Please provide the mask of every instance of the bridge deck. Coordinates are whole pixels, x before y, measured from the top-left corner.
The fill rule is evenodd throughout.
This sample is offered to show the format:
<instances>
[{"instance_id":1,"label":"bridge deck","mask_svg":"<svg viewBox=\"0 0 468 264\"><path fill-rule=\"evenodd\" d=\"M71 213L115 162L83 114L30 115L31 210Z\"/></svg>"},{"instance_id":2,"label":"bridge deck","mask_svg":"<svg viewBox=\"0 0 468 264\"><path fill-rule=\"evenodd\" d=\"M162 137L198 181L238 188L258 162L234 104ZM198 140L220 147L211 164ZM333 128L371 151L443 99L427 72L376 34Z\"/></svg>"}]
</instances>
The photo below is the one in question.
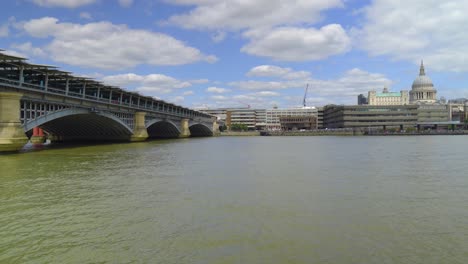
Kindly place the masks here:
<instances>
[{"instance_id":1,"label":"bridge deck","mask_svg":"<svg viewBox=\"0 0 468 264\"><path fill-rule=\"evenodd\" d=\"M67 72L58 70L53 66L33 64L27 63L25 58L8 55L0 52L0 87L18 90L28 93L39 93L45 95L52 95L89 102L96 105L115 106L130 110L151 112L191 119L197 118L202 119L212 119L211 115L146 96L133 92L127 91L118 87L107 85L95 80L84 77L75 76Z\"/></svg>"}]
</instances>

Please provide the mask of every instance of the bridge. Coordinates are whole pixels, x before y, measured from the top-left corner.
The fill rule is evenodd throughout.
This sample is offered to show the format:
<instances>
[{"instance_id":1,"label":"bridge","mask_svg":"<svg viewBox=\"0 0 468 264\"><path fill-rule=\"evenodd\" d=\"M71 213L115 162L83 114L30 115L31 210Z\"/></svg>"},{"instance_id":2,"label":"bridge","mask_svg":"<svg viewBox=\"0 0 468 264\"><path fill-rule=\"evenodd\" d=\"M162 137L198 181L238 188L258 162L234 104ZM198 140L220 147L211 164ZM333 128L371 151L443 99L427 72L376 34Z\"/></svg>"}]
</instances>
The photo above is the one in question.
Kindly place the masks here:
<instances>
[{"instance_id":1,"label":"bridge","mask_svg":"<svg viewBox=\"0 0 468 264\"><path fill-rule=\"evenodd\" d=\"M6 54L0 50L0 151L14 151L20 149L30 140L34 143L43 143L46 137L53 142L86 141L143 141L149 138L170 138L212 136L219 132L215 117L207 114L160 100L134 92L125 90L115 86L106 85L90 78L75 76L54 66L42 65L28 63L27 59Z\"/></svg>"}]
</instances>

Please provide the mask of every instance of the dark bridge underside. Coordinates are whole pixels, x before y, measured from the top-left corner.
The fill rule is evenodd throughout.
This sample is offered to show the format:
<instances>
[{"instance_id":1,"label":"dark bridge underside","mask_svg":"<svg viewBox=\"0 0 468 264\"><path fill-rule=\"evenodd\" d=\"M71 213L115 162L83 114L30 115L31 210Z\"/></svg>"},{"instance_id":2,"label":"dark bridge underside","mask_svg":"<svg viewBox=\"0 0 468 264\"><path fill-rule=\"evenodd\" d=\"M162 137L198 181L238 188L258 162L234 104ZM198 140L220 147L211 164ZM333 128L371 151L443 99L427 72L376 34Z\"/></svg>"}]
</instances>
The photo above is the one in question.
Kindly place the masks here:
<instances>
[{"instance_id":1,"label":"dark bridge underside","mask_svg":"<svg viewBox=\"0 0 468 264\"><path fill-rule=\"evenodd\" d=\"M164 121L160 121L155 123L147 128L147 133L148 131L149 138L175 138L179 137L180 133L179 129L176 126L169 122Z\"/></svg>"},{"instance_id":2,"label":"dark bridge underside","mask_svg":"<svg viewBox=\"0 0 468 264\"><path fill-rule=\"evenodd\" d=\"M147 128L149 138L176 138L180 136L180 132L178 128L173 124L169 122L164 121L160 121L155 123ZM189 127L190 133L192 137L202 137L213 136L212 132L209 128L204 125L200 124L196 124Z\"/></svg>"},{"instance_id":3,"label":"dark bridge underside","mask_svg":"<svg viewBox=\"0 0 468 264\"><path fill-rule=\"evenodd\" d=\"M78 114L76 115L71 115L55 119L45 123L40 126L43 130L55 137L54 140L59 141L127 141L130 139L131 133L128 129L117 122L109 118L103 116L90 114ZM27 134L31 134L30 130Z\"/></svg>"},{"instance_id":4,"label":"dark bridge underside","mask_svg":"<svg viewBox=\"0 0 468 264\"><path fill-rule=\"evenodd\" d=\"M191 136L194 137L202 137L213 136L213 134L211 130L207 127L204 125L200 124L196 124L189 127Z\"/></svg>"}]
</instances>

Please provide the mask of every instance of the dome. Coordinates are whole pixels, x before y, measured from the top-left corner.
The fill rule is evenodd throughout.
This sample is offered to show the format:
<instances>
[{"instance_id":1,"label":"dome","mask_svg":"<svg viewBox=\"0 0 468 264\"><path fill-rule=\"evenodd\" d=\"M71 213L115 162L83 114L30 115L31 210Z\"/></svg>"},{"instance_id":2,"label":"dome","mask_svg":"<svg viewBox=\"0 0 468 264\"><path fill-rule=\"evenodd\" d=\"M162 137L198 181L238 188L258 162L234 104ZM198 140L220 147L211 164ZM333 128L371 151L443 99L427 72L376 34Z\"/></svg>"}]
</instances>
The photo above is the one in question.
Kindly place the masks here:
<instances>
[{"instance_id":1,"label":"dome","mask_svg":"<svg viewBox=\"0 0 468 264\"><path fill-rule=\"evenodd\" d=\"M412 90L418 90L430 88L428 89L434 89L434 86L431 79L427 76L418 76L414 81L412 85Z\"/></svg>"},{"instance_id":2,"label":"dome","mask_svg":"<svg viewBox=\"0 0 468 264\"><path fill-rule=\"evenodd\" d=\"M425 75L425 72L423 62L421 62L420 73L414 81L412 85L412 90L435 90L432 81L429 77Z\"/></svg>"}]
</instances>

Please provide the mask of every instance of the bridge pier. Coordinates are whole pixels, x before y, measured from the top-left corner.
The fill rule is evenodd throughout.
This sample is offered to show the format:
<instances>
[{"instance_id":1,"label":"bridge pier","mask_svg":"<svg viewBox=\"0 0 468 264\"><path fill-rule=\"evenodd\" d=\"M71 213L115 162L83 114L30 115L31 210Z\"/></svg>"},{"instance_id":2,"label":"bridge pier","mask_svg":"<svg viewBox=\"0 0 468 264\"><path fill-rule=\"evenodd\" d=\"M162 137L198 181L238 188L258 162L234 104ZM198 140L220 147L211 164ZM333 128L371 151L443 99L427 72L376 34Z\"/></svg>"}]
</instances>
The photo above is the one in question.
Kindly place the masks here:
<instances>
[{"instance_id":1,"label":"bridge pier","mask_svg":"<svg viewBox=\"0 0 468 264\"><path fill-rule=\"evenodd\" d=\"M213 136L219 136L220 134L219 127L219 123L218 125L217 121L213 121L212 132L213 130Z\"/></svg>"},{"instance_id":2,"label":"bridge pier","mask_svg":"<svg viewBox=\"0 0 468 264\"><path fill-rule=\"evenodd\" d=\"M4 152L15 151L19 150L27 143L28 139L24 132L20 119L20 101L22 94L14 92L1 92L0 95L0 152Z\"/></svg>"},{"instance_id":3,"label":"bridge pier","mask_svg":"<svg viewBox=\"0 0 468 264\"><path fill-rule=\"evenodd\" d=\"M149 136L145 124L145 120L146 112L136 112L135 115L134 119L134 123L133 134L130 139L131 142L137 142L146 140Z\"/></svg>"},{"instance_id":4,"label":"bridge pier","mask_svg":"<svg viewBox=\"0 0 468 264\"><path fill-rule=\"evenodd\" d=\"M33 128L33 134L30 139L31 143L36 145L42 144L44 143L46 138L45 137L44 133L42 129L38 127L34 127L36 128Z\"/></svg>"},{"instance_id":5,"label":"bridge pier","mask_svg":"<svg viewBox=\"0 0 468 264\"><path fill-rule=\"evenodd\" d=\"M190 130L189 127L189 119L183 119L182 118L180 128L181 126L181 131L179 137L180 138L186 138L191 136Z\"/></svg>"}]
</instances>

